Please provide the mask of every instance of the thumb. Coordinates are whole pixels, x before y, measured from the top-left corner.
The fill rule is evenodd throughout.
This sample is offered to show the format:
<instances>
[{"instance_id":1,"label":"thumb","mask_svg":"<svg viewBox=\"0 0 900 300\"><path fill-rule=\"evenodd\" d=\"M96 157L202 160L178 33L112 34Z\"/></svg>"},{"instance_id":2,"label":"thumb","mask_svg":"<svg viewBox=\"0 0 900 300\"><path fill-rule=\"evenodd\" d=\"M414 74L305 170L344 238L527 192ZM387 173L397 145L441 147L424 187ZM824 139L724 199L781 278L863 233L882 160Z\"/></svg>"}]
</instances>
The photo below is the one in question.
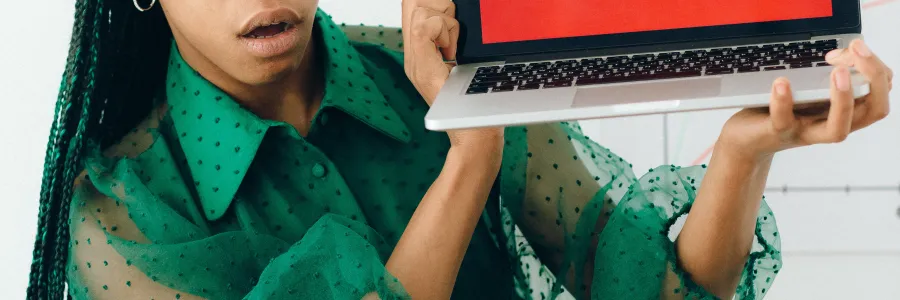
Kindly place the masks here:
<instances>
[{"instance_id":1,"label":"thumb","mask_svg":"<svg viewBox=\"0 0 900 300\"><path fill-rule=\"evenodd\" d=\"M825 55L826 62L833 66L839 66L852 67L855 61L854 56L851 52L843 48L839 48L841 49L836 49L829 52Z\"/></svg>"}]
</instances>

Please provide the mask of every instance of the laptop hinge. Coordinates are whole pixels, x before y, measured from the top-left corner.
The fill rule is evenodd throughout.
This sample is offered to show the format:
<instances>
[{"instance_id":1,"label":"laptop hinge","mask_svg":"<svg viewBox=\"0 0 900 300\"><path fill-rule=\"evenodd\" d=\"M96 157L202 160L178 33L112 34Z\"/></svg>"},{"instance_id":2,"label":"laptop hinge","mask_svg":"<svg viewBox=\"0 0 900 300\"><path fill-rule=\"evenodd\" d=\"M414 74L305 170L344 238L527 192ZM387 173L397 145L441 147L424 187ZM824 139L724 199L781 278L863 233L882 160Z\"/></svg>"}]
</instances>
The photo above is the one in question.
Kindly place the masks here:
<instances>
[{"instance_id":1,"label":"laptop hinge","mask_svg":"<svg viewBox=\"0 0 900 300\"><path fill-rule=\"evenodd\" d=\"M807 40L812 38L812 33L800 33L802 34L778 35L773 35L727 39L707 40L658 44L610 48L571 51L510 56L505 59L506 63L517 63L535 61L567 59L637 53L670 51L703 48L710 48L726 46L760 44Z\"/></svg>"}]
</instances>

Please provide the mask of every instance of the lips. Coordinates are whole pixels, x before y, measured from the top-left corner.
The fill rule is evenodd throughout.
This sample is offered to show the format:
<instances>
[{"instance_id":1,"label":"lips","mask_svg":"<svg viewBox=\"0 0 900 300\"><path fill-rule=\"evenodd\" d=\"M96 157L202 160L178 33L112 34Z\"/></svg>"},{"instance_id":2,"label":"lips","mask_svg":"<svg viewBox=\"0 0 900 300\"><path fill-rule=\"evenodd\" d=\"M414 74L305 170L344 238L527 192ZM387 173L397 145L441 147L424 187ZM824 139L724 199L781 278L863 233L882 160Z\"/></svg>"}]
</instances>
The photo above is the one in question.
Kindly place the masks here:
<instances>
[{"instance_id":1,"label":"lips","mask_svg":"<svg viewBox=\"0 0 900 300\"><path fill-rule=\"evenodd\" d=\"M293 10L283 8L273 10L265 11L256 14L246 21L239 32L238 37L247 38L261 39L273 37L290 30L302 21L300 18Z\"/></svg>"},{"instance_id":2,"label":"lips","mask_svg":"<svg viewBox=\"0 0 900 300\"><path fill-rule=\"evenodd\" d=\"M256 26L248 33L241 36L247 38L253 38L260 39L273 37L277 35L292 29L294 25L289 23L283 22L278 22L273 24Z\"/></svg>"},{"instance_id":3,"label":"lips","mask_svg":"<svg viewBox=\"0 0 900 300\"><path fill-rule=\"evenodd\" d=\"M290 59L296 58L302 36L299 29L304 22L295 11L287 8L279 8L259 12L248 19L236 33L239 43L251 56L265 60L270 60L283 58Z\"/></svg>"}]
</instances>

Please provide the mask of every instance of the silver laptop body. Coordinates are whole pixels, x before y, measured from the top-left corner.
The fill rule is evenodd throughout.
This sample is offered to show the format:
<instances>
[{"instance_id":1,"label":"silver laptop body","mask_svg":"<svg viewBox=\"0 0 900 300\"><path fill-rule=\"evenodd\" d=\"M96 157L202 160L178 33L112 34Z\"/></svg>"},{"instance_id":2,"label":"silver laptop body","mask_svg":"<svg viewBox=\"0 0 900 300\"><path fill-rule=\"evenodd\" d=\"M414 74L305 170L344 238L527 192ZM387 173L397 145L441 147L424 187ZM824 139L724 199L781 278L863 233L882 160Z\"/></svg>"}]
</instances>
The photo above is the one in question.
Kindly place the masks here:
<instances>
[{"instance_id":1,"label":"silver laptop body","mask_svg":"<svg viewBox=\"0 0 900 300\"><path fill-rule=\"evenodd\" d=\"M439 131L466 128L500 126L701 110L768 106L773 80L784 76L790 81L796 104L815 102L829 98L831 66L824 62L824 55L831 50L845 47L854 39L861 38L859 25L854 28L835 29L844 33L821 35L807 33L687 42L597 49L518 55L498 55L502 60L466 62L466 46L461 45L459 65L454 68L425 118L426 128ZM854 93L858 98L868 93L868 84L860 74L852 70L851 82ZM464 0L457 2L461 22L466 29L465 11L479 1Z\"/></svg>"}]
</instances>

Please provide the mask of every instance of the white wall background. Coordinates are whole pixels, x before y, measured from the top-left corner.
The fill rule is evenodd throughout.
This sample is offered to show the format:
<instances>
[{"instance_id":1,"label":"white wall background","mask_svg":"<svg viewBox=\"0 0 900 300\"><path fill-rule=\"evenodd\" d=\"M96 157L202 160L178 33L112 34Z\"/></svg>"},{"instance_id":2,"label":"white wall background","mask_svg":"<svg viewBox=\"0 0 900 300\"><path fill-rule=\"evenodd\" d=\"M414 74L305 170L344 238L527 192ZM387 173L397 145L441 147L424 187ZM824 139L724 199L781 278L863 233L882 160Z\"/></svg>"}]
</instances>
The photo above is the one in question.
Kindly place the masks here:
<instances>
[{"instance_id":1,"label":"white wall background","mask_svg":"<svg viewBox=\"0 0 900 300\"><path fill-rule=\"evenodd\" d=\"M900 88L893 93L895 113L885 121L853 136L842 145L820 146L779 154L768 184L775 189L767 193L770 204L777 215L783 238L785 266L767 299L900 299L900 183L900 113L896 112ZM67 49L72 18L72 0L2 1L0 7L0 81L0 167L0 192L3 208L0 212L0 288L7 299L24 299L36 221L37 202L48 130ZM714 141L721 126L733 111L713 111L582 122L587 134L632 161L638 172L660 164L688 164L705 161L704 152ZM864 32L870 45L895 72L900 70L900 36L895 32L900 26L900 0L864 0ZM400 0L320 0L320 5L340 22L400 26Z\"/></svg>"}]
</instances>

